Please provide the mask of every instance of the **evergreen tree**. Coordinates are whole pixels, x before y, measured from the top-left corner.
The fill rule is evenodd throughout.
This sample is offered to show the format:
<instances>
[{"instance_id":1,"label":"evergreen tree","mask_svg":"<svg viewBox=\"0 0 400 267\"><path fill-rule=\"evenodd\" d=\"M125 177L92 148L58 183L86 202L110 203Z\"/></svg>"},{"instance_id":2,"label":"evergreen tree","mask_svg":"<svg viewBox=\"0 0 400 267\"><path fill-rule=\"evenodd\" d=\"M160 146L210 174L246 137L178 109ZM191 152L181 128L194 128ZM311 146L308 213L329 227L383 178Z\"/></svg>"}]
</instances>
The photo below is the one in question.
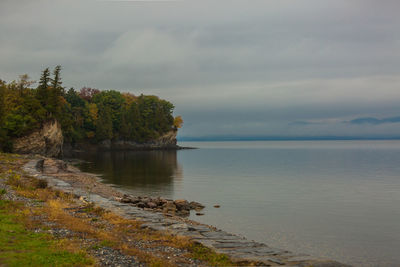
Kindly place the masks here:
<instances>
[{"instance_id":1,"label":"evergreen tree","mask_svg":"<svg viewBox=\"0 0 400 267\"><path fill-rule=\"evenodd\" d=\"M57 65L54 70L53 73L53 77L51 80L51 86L49 87L48 94L47 105L47 109L54 118L60 119L62 108L63 108L61 98L63 93L63 89L61 86L62 83L60 74L61 70L61 66Z\"/></svg>"},{"instance_id":2,"label":"evergreen tree","mask_svg":"<svg viewBox=\"0 0 400 267\"><path fill-rule=\"evenodd\" d=\"M40 102L43 107L45 107L47 106L48 94L48 90L50 79L50 73L49 68L47 68L43 70L40 78L39 85L37 89L37 94L36 96L37 98Z\"/></svg>"},{"instance_id":3,"label":"evergreen tree","mask_svg":"<svg viewBox=\"0 0 400 267\"><path fill-rule=\"evenodd\" d=\"M62 95L64 94L64 90L62 86L60 85L62 84L61 79L61 75L60 77L61 71L61 66L59 65L57 65L54 70L53 73L53 79L51 79L51 83L53 90L55 90L57 95Z\"/></svg>"}]
</instances>

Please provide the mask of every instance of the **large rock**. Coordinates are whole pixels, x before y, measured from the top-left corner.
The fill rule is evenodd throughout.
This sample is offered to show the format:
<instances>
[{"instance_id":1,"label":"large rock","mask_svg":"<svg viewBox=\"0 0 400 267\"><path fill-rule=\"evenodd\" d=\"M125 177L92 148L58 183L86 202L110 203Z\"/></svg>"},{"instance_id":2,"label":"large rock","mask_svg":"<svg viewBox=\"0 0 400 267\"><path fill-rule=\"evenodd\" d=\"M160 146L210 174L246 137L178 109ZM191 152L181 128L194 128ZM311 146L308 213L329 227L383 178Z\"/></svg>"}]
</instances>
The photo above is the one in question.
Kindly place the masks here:
<instances>
[{"instance_id":1,"label":"large rock","mask_svg":"<svg viewBox=\"0 0 400 267\"><path fill-rule=\"evenodd\" d=\"M174 203L176 207L179 211L184 210L190 210L190 206L188 201L183 199L177 199L179 200L175 200Z\"/></svg>"},{"instance_id":2,"label":"large rock","mask_svg":"<svg viewBox=\"0 0 400 267\"><path fill-rule=\"evenodd\" d=\"M13 152L23 154L38 154L43 155L49 157L58 157L62 155L63 139L61 125L55 120L49 121L43 124L41 128L24 137L18 138L13 141Z\"/></svg>"}]
</instances>

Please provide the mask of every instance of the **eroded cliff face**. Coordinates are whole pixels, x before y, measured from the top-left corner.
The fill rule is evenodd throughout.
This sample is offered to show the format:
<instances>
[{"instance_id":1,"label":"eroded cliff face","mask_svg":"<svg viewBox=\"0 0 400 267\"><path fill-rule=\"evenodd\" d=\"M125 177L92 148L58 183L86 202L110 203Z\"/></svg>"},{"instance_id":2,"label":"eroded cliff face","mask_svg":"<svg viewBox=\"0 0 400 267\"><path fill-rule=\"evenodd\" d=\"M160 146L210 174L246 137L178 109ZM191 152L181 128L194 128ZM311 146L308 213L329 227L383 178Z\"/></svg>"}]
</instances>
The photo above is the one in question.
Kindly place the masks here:
<instances>
[{"instance_id":1,"label":"eroded cliff face","mask_svg":"<svg viewBox=\"0 0 400 267\"><path fill-rule=\"evenodd\" d=\"M126 150L145 149L174 149L178 148L176 139L177 133L176 129L171 131L156 139L148 142L143 143L139 143L134 141L120 140L111 141L107 140L99 144L99 147L106 149Z\"/></svg>"},{"instance_id":2,"label":"eroded cliff face","mask_svg":"<svg viewBox=\"0 0 400 267\"><path fill-rule=\"evenodd\" d=\"M56 120L52 121L49 121L43 124L42 128L37 130L26 136L18 138L13 141L13 150L15 153L26 154L38 154L43 155L49 157L57 157L62 156L63 138L61 126Z\"/></svg>"}]
</instances>

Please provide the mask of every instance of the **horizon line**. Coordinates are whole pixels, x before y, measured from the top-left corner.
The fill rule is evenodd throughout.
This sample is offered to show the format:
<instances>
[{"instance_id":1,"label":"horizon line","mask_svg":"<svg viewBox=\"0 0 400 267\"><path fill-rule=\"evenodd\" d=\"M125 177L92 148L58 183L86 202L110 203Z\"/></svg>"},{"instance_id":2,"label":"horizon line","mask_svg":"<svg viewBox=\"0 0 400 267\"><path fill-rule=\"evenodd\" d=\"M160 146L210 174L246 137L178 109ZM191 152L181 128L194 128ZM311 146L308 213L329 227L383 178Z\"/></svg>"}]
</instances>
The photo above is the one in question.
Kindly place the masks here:
<instances>
[{"instance_id":1,"label":"horizon line","mask_svg":"<svg viewBox=\"0 0 400 267\"><path fill-rule=\"evenodd\" d=\"M325 141L334 140L400 140L400 136L212 136L196 137L185 136L181 137L177 137L177 141L315 141L320 141L327 140Z\"/></svg>"}]
</instances>

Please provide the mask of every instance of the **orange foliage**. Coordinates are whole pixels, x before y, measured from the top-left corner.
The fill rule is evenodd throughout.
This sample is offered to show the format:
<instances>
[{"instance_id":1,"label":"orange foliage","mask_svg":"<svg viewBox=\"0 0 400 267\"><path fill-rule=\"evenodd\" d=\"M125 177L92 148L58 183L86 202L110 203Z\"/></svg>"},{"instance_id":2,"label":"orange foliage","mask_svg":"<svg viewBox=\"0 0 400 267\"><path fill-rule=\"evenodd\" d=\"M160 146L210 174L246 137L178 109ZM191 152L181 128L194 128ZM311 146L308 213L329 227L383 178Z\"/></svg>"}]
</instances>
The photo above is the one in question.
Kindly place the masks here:
<instances>
[{"instance_id":1,"label":"orange foliage","mask_svg":"<svg viewBox=\"0 0 400 267\"><path fill-rule=\"evenodd\" d=\"M181 128L183 124L183 120L181 116L178 116L174 118L174 123L173 123L176 128Z\"/></svg>"}]
</instances>

